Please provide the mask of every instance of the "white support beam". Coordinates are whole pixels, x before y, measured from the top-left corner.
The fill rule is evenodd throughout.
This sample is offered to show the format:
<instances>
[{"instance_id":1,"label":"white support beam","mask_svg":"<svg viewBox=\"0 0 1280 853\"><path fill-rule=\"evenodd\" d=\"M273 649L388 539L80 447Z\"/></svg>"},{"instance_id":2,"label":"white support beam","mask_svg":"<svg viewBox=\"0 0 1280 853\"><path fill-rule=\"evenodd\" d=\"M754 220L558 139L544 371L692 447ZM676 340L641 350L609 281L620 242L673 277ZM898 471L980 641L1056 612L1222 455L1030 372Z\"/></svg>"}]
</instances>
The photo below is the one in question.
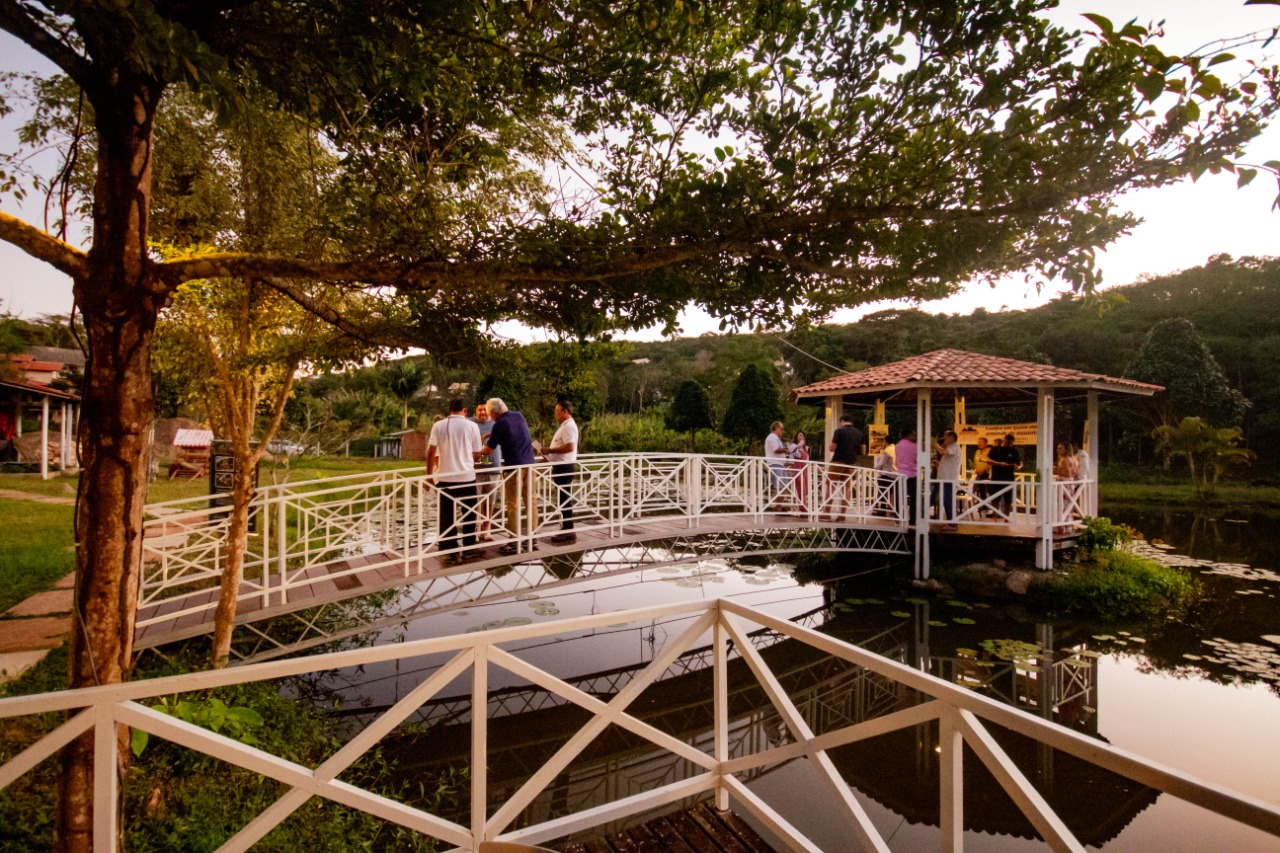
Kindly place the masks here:
<instances>
[{"instance_id":1,"label":"white support beam","mask_svg":"<svg viewBox=\"0 0 1280 853\"><path fill-rule=\"evenodd\" d=\"M1042 569L1051 569L1053 562L1053 540L1054 522L1058 513L1053 486L1053 469L1055 454L1054 427L1054 395L1052 387L1043 386L1038 389L1037 396L1038 421L1037 426L1037 466L1038 472L1037 497L1038 509L1036 515L1038 530L1036 557L1036 567Z\"/></svg>"},{"instance_id":2,"label":"white support beam","mask_svg":"<svg viewBox=\"0 0 1280 853\"><path fill-rule=\"evenodd\" d=\"M922 388L917 390L917 448L915 496L916 512L913 521L915 528L916 579L927 579L930 575L930 546L929 527L930 505L930 459L932 447L932 389Z\"/></svg>"},{"instance_id":3,"label":"white support beam","mask_svg":"<svg viewBox=\"0 0 1280 853\"><path fill-rule=\"evenodd\" d=\"M1085 486L1087 493L1085 512L1091 516L1097 516L1099 504L1099 471L1100 467L1099 442L1099 413L1098 408L1099 396L1097 391L1088 391L1086 400L1086 433L1083 438L1085 448L1089 461L1089 479Z\"/></svg>"},{"instance_id":4,"label":"white support beam","mask_svg":"<svg viewBox=\"0 0 1280 853\"><path fill-rule=\"evenodd\" d=\"M110 714L104 714L97 720L94 730L94 770L93 847L94 853L116 853L117 847L119 804L118 740L117 724Z\"/></svg>"},{"instance_id":5,"label":"white support beam","mask_svg":"<svg viewBox=\"0 0 1280 853\"><path fill-rule=\"evenodd\" d=\"M722 620L718 619L713 630L713 703L714 725L714 756L718 772L723 776L725 763L729 758L728 734L729 730L728 687L728 643L729 637ZM715 798L716 808L723 811L729 809L729 790L722 784L717 784Z\"/></svg>"}]
</instances>

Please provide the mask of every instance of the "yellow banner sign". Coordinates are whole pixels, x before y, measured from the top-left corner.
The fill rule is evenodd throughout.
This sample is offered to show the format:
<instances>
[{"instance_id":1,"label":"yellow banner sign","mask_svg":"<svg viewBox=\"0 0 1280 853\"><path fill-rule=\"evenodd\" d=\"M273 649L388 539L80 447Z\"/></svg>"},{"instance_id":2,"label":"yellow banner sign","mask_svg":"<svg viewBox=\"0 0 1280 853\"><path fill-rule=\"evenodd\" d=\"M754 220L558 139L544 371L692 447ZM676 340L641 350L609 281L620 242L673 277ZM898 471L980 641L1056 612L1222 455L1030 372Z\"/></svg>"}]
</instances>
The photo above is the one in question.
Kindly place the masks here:
<instances>
[{"instance_id":1,"label":"yellow banner sign","mask_svg":"<svg viewBox=\"0 0 1280 853\"><path fill-rule=\"evenodd\" d=\"M1012 433L1015 439L1015 445L1035 446L1037 442L1037 424L1033 422L1016 424L965 424L955 427L961 445L976 445L979 438L985 438L990 442L997 438L1003 439L1006 435Z\"/></svg>"}]
</instances>

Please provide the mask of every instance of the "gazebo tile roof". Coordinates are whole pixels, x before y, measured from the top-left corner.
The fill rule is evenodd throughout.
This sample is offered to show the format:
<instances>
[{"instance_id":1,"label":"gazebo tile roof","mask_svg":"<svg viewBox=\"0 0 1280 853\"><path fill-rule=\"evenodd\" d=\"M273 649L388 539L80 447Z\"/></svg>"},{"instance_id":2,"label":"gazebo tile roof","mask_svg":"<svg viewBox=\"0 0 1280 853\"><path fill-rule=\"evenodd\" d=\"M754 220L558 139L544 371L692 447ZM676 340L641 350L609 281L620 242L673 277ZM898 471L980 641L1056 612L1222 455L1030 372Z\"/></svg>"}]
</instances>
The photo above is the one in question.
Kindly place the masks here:
<instances>
[{"instance_id":1,"label":"gazebo tile roof","mask_svg":"<svg viewBox=\"0 0 1280 853\"><path fill-rule=\"evenodd\" d=\"M860 371L835 377L795 389L792 393L794 399L838 393L855 393L909 387L931 387L937 385L971 388L977 386L997 387L1055 385L1090 387L1124 393L1151 395L1163 389L1159 386L1071 369L954 349L942 349Z\"/></svg>"}]
</instances>

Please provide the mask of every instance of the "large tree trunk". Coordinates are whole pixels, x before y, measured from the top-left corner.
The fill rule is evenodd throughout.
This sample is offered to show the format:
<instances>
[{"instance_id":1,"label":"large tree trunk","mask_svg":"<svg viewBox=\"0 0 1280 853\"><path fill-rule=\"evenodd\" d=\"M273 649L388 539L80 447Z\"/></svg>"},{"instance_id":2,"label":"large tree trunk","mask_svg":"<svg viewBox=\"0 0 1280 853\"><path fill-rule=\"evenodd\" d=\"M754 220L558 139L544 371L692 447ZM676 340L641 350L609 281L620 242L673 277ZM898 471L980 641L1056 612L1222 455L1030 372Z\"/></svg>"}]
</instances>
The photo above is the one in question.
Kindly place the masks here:
<instances>
[{"instance_id":1,"label":"large tree trunk","mask_svg":"<svg viewBox=\"0 0 1280 853\"><path fill-rule=\"evenodd\" d=\"M80 440L84 460L77 497L75 615L70 648L69 687L74 688L124 681L130 673L141 563L143 509L146 498L149 436L154 411L150 363L154 326L165 297L163 288L149 277L146 263L147 223L150 201L152 123L160 89L116 80L116 98L95 105L100 133L95 196L93 240L85 276L74 283L75 297L84 320L89 346L84 382ZM93 735L90 731L62 751L57 849L71 853L92 850L93 802ZM128 754L126 729L120 727L121 771Z\"/></svg>"}]
</instances>

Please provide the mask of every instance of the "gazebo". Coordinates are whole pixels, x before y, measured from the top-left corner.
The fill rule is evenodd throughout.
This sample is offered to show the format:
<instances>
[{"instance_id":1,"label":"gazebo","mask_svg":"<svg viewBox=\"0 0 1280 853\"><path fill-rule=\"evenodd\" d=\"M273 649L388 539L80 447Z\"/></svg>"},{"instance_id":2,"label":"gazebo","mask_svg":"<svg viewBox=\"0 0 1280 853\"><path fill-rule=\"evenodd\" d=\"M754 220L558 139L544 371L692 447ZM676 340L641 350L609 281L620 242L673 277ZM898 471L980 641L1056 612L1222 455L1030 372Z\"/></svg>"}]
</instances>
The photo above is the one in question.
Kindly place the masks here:
<instances>
[{"instance_id":1,"label":"gazebo","mask_svg":"<svg viewBox=\"0 0 1280 853\"><path fill-rule=\"evenodd\" d=\"M872 411L870 445L873 452L885 443L885 408L915 408L918 451L916 465L916 576L928 577L930 532L1036 539L1036 566L1050 569L1056 541L1066 541L1083 516L1097 514L1097 465L1091 463L1078 481L1053 480L1055 403L1083 401L1087 416L1079 443L1092 461L1098 445L1098 405L1101 395L1153 396L1163 389L1159 386L1075 370L946 348L793 389L793 401L821 401L825 404L826 448L847 407L864 407ZM1035 471L1021 471L1012 484L978 480L971 474L940 489L941 500L934 496L931 454L935 441L932 427L935 405L953 406L955 428L965 451L981 438L1015 434L1015 445L1035 446ZM970 408L1022 406L1034 403L1037 416L1033 424L970 424L966 416Z\"/></svg>"},{"instance_id":2,"label":"gazebo","mask_svg":"<svg viewBox=\"0 0 1280 853\"><path fill-rule=\"evenodd\" d=\"M40 419L41 441L39 447L39 462L42 478L49 478L49 433L52 406L58 406L59 465L62 470L70 468L75 462L74 444L79 398L73 393L58 390L44 384L24 379L0 379L0 439L11 440L23 436L22 421L25 413L38 411Z\"/></svg>"}]
</instances>

